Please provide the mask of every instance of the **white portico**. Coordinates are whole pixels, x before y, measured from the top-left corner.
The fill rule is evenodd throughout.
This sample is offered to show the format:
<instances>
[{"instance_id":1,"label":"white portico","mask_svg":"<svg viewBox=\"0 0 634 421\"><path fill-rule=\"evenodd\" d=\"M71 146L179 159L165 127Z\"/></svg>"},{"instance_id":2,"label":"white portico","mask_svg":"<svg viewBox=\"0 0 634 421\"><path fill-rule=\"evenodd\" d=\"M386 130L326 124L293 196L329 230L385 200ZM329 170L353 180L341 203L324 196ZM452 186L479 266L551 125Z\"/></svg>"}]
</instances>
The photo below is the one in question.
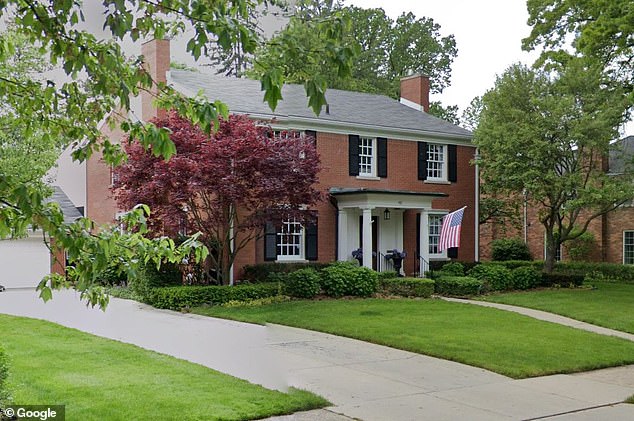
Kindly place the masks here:
<instances>
[{"instance_id":1,"label":"white portico","mask_svg":"<svg viewBox=\"0 0 634 421\"><path fill-rule=\"evenodd\" d=\"M336 199L338 210L338 260L343 261L353 259L352 252L360 249L362 253L362 264L366 267L382 270L381 261L381 256L393 249L404 251L404 212L411 209L423 215L432 208L432 199L448 196L443 193L433 193L357 188L331 188L330 193ZM421 254L425 259L427 224L420 224L420 232L414 234L420 238ZM407 250L412 259L416 258L414 250Z\"/></svg>"}]
</instances>

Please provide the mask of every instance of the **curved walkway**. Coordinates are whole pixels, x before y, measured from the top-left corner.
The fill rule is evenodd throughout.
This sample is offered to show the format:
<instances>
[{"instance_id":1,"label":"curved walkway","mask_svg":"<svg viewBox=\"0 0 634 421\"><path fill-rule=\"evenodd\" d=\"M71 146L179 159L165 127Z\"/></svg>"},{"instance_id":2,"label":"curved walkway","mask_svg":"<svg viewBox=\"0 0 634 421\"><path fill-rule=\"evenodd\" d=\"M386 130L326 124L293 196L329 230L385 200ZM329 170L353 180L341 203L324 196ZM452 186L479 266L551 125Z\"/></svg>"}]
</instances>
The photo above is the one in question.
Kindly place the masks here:
<instances>
[{"instance_id":1,"label":"curved walkway","mask_svg":"<svg viewBox=\"0 0 634 421\"><path fill-rule=\"evenodd\" d=\"M107 312L86 307L74 292L68 291L54 294L54 300L44 304L33 291L17 291L0 292L0 313L39 318L101 336L129 343L187 360L272 388L299 387L320 394L332 402L332 406L324 410L281 418L288 420L343 420L350 418L365 420L519 420L540 419L569 420L599 419L622 420L634 419L634 405L622 404L623 400L634 394L634 365L573 375L559 375L516 380L478 368L351 339L321 333L275 325L261 326L155 309L129 300L112 299Z\"/></svg>"},{"instance_id":2,"label":"curved walkway","mask_svg":"<svg viewBox=\"0 0 634 421\"><path fill-rule=\"evenodd\" d=\"M443 297L437 297L447 301L470 304L500 309L517 313L541 320L559 324L579 329L604 335L613 336L629 340L634 342L634 334L624 332L598 326L559 315L539 310L498 303L474 300Z\"/></svg>"}]
</instances>

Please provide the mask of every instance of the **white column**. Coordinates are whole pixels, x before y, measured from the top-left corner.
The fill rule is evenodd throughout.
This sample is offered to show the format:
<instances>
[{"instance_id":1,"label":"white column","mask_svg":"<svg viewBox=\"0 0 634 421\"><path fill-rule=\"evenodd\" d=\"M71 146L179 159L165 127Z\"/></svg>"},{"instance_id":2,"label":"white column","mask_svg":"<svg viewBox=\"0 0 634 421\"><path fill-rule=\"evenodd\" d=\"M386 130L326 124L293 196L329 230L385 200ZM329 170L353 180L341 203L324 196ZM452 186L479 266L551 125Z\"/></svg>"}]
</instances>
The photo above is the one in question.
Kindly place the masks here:
<instances>
[{"instance_id":1,"label":"white column","mask_svg":"<svg viewBox=\"0 0 634 421\"><path fill-rule=\"evenodd\" d=\"M418 234L420 237L420 256L424 258L425 260L429 261L429 247L428 224L428 214L424 209L420 209L420 220L421 222L420 227L420 231Z\"/></svg>"},{"instance_id":2,"label":"white column","mask_svg":"<svg viewBox=\"0 0 634 421\"><path fill-rule=\"evenodd\" d=\"M372 268L372 257L373 252L372 247L372 210L371 206L366 208L362 208L362 223L363 241L362 245L363 259L363 266L370 268Z\"/></svg>"},{"instance_id":3,"label":"white column","mask_svg":"<svg viewBox=\"0 0 634 421\"><path fill-rule=\"evenodd\" d=\"M396 237L396 247L399 251L403 251L404 247L403 242L404 231L403 228L404 210L399 209L393 211L394 226ZM409 250L410 255L414 254L412 250Z\"/></svg>"},{"instance_id":4,"label":"white column","mask_svg":"<svg viewBox=\"0 0 634 421\"><path fill-rule=\"evenodd\" d=\"M345 209L340 209L338 213L338 261L346 261L350 255L352 250L349 245L348 236L348 213Z\"/></svg>"}]
</instances>

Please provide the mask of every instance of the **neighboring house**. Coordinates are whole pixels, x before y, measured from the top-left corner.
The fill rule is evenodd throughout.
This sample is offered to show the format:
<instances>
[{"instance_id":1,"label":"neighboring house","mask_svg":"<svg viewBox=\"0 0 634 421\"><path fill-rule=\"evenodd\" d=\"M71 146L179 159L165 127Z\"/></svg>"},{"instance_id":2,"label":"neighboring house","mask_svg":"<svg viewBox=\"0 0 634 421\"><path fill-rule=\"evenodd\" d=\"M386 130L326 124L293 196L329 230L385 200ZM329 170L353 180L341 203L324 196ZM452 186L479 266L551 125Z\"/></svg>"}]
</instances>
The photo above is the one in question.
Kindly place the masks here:
<instances>
[{"instance_id":1,"label":"neighboring house","mask_svg":"<svg viewBox=\"0 0 634 421\"><path fill-rule=\"evenodd\" d=\"M589 256L590 260L600 262L634 264L634 200L621 206L617 209L601 217L597 218L590 223L588 230L593 235L595 244ZM537 215L539 208L528 201L523 204L523 214L520 219L518 226L510 226L503 223L486 223L481 228L481 259L491 259L491 243L494 239L515 237L524 239L529 247L534 259L541 260L545 258L545 230L543 226L538 220ZM634 135L619 140L623 148L618 152L612 150L604 165L605 170L610 174L617 175L624 172L626 167L625 160L631 160L634 155ZM567 261L569 257L565 244L557 253L556 260ZM582 217L579 222L584 222Z\"/></svg>"},{"instance_id":2,"label":"neighboring house","mask_svg":"<svg viewBox=\"0 0 634 421\"><path fill-rule=\"evenodd\" d=\"M290 220L276 230L269 227L260 239L252 242L240 252L234 267L234 278L239 279L244 265L270 261L285 262L351 260L354 249L363 249L363 265L381 270L386 268L385 254L391 249L406 250L408 255L404 262L405 274L424 272L429 261L453 259L471 261L478 260L478 200L476 168L471 164L475 151L469 131L429 115L429 79L418 75L404 78L401 83L401 102L385 96L329 89L326 95L329 104L318 117L308 108L304 87L299 85L286 85L282 92L283 99L273 113L262 100L260 82L246 79L230 79L188 71L170 70L169 40L144 43L143 55L155 80L166 82L182 93L191 96L201 91L209 98L223 100L231 111L271 125L274 130L294 130L314 135L323 168L319 175L319 187L329 198L317 206L317 224L306 228ZM87 163L87 215L100 223L111 223L118 211L107 188L112 182L110 169L96 156ZM440 252L437 247L443 215L467 205L463 220L461 248ZM149 95L143 98L142 119L146 121L158 115ZM106 133L115 141L120 141L122 133Z\"/></svg>"},{"instance_id":3,"label":"neighboring house","mask_svg":"<svg viewBox=\"0 0 634 421\"><path fill-rule=\"evenodd\" d=\"M0 240L0 284L7 288L35 288L43 277L52 272L63 273L65 265L63 252L53 257L43 239L43 234L41 230L29 230L28 236L24 238ZM47 200L59 204L64 216L64 220L67 224L83 216L59 186L54 186L53 195Z\"/></svg>"}]
</instances>

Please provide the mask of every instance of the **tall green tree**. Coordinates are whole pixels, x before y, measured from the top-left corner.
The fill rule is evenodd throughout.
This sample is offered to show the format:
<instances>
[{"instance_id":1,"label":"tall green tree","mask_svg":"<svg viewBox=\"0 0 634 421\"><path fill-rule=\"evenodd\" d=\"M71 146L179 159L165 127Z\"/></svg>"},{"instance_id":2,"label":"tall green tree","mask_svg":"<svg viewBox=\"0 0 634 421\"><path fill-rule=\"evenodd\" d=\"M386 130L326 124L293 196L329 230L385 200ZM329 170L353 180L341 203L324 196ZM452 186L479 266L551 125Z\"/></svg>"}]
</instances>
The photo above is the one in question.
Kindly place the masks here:
<instances>
[{"instance_id":1,"label":"tall green tree","mask_svg":"<svg viewBox=\"0 0 634 421\"><path fill-rule=\"evenodd\" d=\"M353 7L342 7L338 2L318 0L303 0L298 7L298 11L284 30L256 52L253 71L249 74L254 77L260 77L266 69L280 62L282 58L275 53L276 44L290 35L295 39L298 52L295 60L285 60L282 67L288 81L302 83L318 70L324 73L323 84L332 88L381 94L398 99L400 92L400 78L413 73L421 73L430 76L431 93L441 93L450 83L451 65L457 53L456 45L453 35L441 37L440 26L430 18L418 18L411 13L404 13L393 21L382 8L368 9ZM319 47L319 35L306 28L310 23L340 13L352 23L345 35L346 42L358 49L351 75L341 75L337 68L325 68L325 58ZM431 109L432 114L453 122L457 121L457 107L442 107L440 103L434 103Z\"/></svg>"},{"instance_id":2,"label":"tall green tree","mask_svg":"<svg viewBox=\"0 0 634 421\"><path fill-rule=\"evenodd\" d=\"M546 249L545 270L552 271L555 253L560 244L577 238L585 232L592 221L634 197L634 179L632 170L618 176L607 174L605 164L611 148L611 141L617 137L617 127L623 117L623 95L620 89L604 85L601 66L585 59L572 59L563 66L549 72L515 64L498 78L494 88L485 94L482 100L483 106L474 140L479 149L481 173L486 190L495 197L512 197L525 191L530 202L538 206L538 217L546 232Z\"/></svg>"},{"instance_id":3,"label":"tall green tree","mask_svg":"<svg viewBox=\"0 0 634 421\"><path fill-rule=\"evenodd\" d=\"M42 139L37 132L27 132L25 127L12 112L11 108L0 105L0 169L0 174L13 177L17 182L25 184L29 183L44 190L42 180L45 175L54 165L61 152L60 147L61 142L56 139ZM10 25L8 30L4 34L0 34L0 43L11 44L15 47L13 53L0 63L0 74L15 80L27 81L28 74L41 73L51 69L51 65L44 60L36 47L29 43L26 37L18 32Z\"/></svg>"},{"instance_id":4,"label":"tall green tree","mask_svg":"<svg viewBox=\"0 0 634 421\"><path fill-rule=\"evenodd\" d=\"M254 30L244 23L256 6L269 3L264 0L171 0L158 2L141 0L103 0L102 27L112 35L111 39L101 40L85 29L81 1L0 0L0 20L15 14L15 31L24 36L45 60L62 68L69 78L63 82L44 80L34 74L24 78L9 74L0 74L0 102L27 136L36 133L42 143L60 140L62 149L72 144L78 146L73 155L76 160L85 160L99 149L107 162L117 164L126 158L123 150L101 136L100 123L104 120L122 130L156 155L168 159L176 152L168 129L149 123L129 120L130 98L145 90L154 93L158 106L174 110L209 133L216 127L220 116L228 116L227 106L218 101L210 101L202 97L186 98L170 87L153 80L142 64L142 57L127 57L118 42L128 36L135 40L179 35L188 37L187 51L196 59L207 52L210 42L228 50L237 43L246 53L253 53L261 41ZM86 218L66 226L60 210L55 204L46 204L41 193L31 183L22 183L15 176L0 174L0 237L23 234L31 225L42 228L46 235L55 238L55 246L65 249L72 264L67 279L56 277L43 281L38 287L44 300L51 298L52 288L71 283L93 304L105 305L108 299L94 281L116 256L121 256L123 270L134 276L140 263L152 261L159 265L165 259L176 263L195 249L197 259L205 258L207 252L194 237L179 247L167 238L147 239L145 235L148 207L142 206L129 213L125 219L129 231L113 230L91 231L92 223ZM310 24L311 29L321 34L321 47L330 66L335 66L342 76L351 71L352 50L342 42L346 24L345 18L335 17ZM271 65L261 75L264 100L274 109L281 98L281 90L285 77L279 65ZM306 80L306 92L313 110L318 114L325 103L325 88L320 82L320 72ZM5 37L0 44L0 63L7 62L16 51L16 42ZM277 43L278 52L293 58L295 38L290 36Z\"/></svg>"},{"instance_id":5,"label":"tall green tree","mask_svg":"<svg viewBox=\"0 0 634 421\"><path fill-rule=\"evenodd\" d=\"M529 24L532 28L531 34L523 42L523 47L528 50L543 47L545 59L556 57L570 45L578 53L598 60L611 80L621 82L629 95L629 107L634 103L634 31L634 8L631 0L528 0Z\"/></svg>"}]
</instances>

